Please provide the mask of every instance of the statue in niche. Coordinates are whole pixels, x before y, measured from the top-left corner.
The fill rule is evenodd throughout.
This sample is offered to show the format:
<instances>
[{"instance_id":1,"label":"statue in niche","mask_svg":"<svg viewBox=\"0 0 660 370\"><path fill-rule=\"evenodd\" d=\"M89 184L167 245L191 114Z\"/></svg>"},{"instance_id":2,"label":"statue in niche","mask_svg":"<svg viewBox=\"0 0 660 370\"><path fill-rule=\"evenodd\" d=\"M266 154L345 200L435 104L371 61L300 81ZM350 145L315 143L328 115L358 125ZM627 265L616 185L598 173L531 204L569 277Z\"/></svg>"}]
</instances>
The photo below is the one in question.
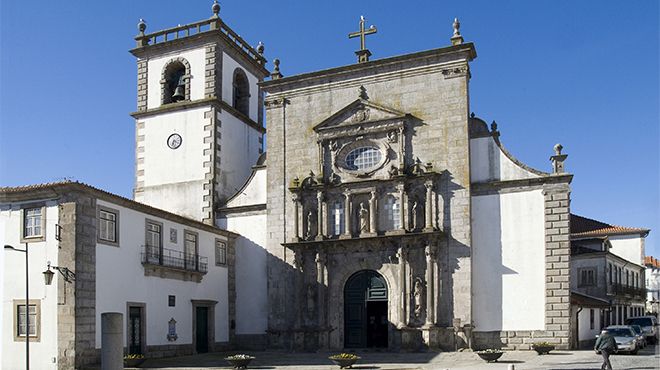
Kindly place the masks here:
<instances>
[{"instance_id":1,"label":"statue in niche","mask_svg":"<svg viewBox=\"0 0 660 370\"><path fill-rule=\"evenodd\" d=\"M310 210L307 214L307 232L306 234L307 238L311 238L313 236L312 231L313 227L313 221L314 217L313 211Z\"/></svg>"},{"instance_id":2,"label":"statue in niche","mask_svg":"<svg viewBox=\"0 0 660 370\"><path fill-rule=\"evenodd\" d=\"M412 227L413 229L417 229L419 226L418 205L418 201L415 200L412 207Z\"/></svg>"},{"instance_id":3,"label":"statue in niche","mask_svg":"<svg viewBox=\"0 0 660 370\"><path fill-rule=\"evenodd\" d=\"M307 288L306 298L307 304L307 310L309 315L312 315L315 310L314 290L312 285L310 283Z\"/></svg>"},{"instance_id":4,"label":"statue in niche","mask_svg":"<svg viewBox=\"0 0 660 370\"><path fill-rule=\"evenodd\" d=\"M414 301L415 305L414 309L414 313L417 318L421 317L424 308L423 305L423 283L421 279L417 278L414 285Z\"/></svg>"},{"instance_id":5,"label":"statue in niche","mask_svg":"<svg viewBox=\"0 0 660 370\"><path fill-rule=\"evenodd\" d=\"M359 215L360 227L360 233L365 232L369 232L369 216L368 214L369 212L366 207L364 202L360 203Z\"/></svg>"}]
</instances>

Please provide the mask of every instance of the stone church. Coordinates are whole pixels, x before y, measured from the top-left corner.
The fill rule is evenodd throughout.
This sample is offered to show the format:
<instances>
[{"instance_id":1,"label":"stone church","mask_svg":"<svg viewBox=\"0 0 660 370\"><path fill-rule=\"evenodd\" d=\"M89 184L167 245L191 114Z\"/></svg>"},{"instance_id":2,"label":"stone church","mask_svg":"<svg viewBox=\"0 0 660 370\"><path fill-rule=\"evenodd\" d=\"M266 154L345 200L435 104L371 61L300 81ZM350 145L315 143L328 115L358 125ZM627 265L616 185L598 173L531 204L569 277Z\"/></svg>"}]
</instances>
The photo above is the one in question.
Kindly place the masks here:
<instances>
[{"instance_id":1,"label":"stone church","mask_svg":"<svg viewBox=\"0 0 660 370\"><path fill-rule=\"evenodd\" d=\"M569 347L569 198L572 175L564 173L561 145L538 154L550 155L549 173L527 167L503 148L496 123L490 126L470 112L470 64L477 56L475 45L463 40L457 19L447 35L447 45L429 45L433 49L371 61L364 37L377 31L360 20L359 31L350 34L362 39L355 64L292 76L283 76L277 59L269 72L263 44L254 48L223 22L216 1L211 19L149 34L141 21L133 54L138 60L138 108L132 115L136 122L136 173L135 200L235 232L236 272L229 282L235 284L235 309L229 313L237 346L308 350L376 347L397 350L504 346L510 348L528 348L533 341L549 341L561 348ZM266 153L261 152L267 129Z\"/></svg>"}]
</instances>

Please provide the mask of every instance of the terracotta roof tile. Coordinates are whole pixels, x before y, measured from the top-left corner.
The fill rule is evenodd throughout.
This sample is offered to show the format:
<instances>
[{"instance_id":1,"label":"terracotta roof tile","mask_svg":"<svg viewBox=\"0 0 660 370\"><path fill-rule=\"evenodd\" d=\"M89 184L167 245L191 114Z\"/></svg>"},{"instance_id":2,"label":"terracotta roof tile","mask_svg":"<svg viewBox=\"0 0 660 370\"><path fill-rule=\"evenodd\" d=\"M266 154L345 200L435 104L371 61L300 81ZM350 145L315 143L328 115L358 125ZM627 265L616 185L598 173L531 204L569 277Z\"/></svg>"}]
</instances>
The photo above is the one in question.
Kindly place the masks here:
<instances>
[{"instance_id":1,"label":"terracotta roof tile","mask_svg":"<svg viewBox=\"0 0 660 370\"><path fill-rule=\"evenodd\" d=\"M644 261L644 265L650 267L656 268L660 268L660 260L657 259L652 256L645 256Z\"/></svg>"},{"instance_id":2,"label":"terracotta roof tile","mask_svg":"<svg viewBox=\"0 0 660 370\"><path fill-rule=\"evenodd\" d=\"M648 234L649 229L641 228L626 227L608 224L603 222L572 214L571 215L571 220L570 227L572 236L594 236L609 235L632 234Z\"/></svg>"}]
</instances>

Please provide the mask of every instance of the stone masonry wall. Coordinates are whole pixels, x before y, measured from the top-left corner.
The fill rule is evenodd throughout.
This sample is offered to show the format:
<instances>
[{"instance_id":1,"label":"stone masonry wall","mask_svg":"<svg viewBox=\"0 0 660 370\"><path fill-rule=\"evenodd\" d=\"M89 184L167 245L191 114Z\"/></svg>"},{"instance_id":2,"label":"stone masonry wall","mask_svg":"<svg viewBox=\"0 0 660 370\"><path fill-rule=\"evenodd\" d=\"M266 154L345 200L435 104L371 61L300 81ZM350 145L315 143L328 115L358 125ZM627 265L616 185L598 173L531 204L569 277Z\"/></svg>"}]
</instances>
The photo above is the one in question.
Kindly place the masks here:
<instances>
[{"instance_id":1,"label":"stone masonry wall","mask_svg":"<svg viewBox=\"0 0 660 370\"><path fill-rule=\"evenodd\" d=\"M268 135L268 207L267 248L270 254L268 269L269 291L269 329L286 331L294 320L294 287L290 285L293 253L280 245L284 242L290 242L294 233L292 215L295 209L288 188L295 177L304 178L312 170L317 171L319 158L314 126L357 99L360 85L366 89L370 102L409 113L419 120L412 129L412 158L418 158L424 163L431 162L435 170L444 171L445 184L441 187L443 202L443 230L447 236L447 258L442 263L443 296L448 298L441 310L470 323L471 302L470 267L470 201L469 144L467 124L469 108L468 89L469 72L466 61L457 55L438 55L424 60L415 59L397 66L384 64L361 70L353 75L328 76L324 81L332 81L317 84L302 82L285 91L271 92L266 102ZM452 69L448 65L452 62L456 63ZM335 327L344 323L331 323Z\"/></svg>"}]
</instances>

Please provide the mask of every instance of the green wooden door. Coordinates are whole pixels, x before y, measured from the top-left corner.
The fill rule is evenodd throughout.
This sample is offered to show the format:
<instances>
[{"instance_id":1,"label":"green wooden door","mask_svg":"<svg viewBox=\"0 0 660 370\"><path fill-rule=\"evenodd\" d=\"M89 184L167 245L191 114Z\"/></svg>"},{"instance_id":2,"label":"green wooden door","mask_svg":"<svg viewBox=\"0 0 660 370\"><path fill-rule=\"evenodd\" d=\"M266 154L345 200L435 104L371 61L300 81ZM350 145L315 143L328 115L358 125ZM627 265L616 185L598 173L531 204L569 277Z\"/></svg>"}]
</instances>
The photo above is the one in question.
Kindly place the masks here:
<instances>
[{"instance_id":1,"label":"green wooden door","mask_svg":"<svg viewBox=\"0 0 660 370\"><path fill-rule=\"evenodd\" d=\"M387 286L383 277L375 271L364 270L356 273L348 279L344 289L344 305L345 339L344 346L348 348L387 347ZM374 337L378 339L373 341Z\"/></svg>"}]
</instances>

